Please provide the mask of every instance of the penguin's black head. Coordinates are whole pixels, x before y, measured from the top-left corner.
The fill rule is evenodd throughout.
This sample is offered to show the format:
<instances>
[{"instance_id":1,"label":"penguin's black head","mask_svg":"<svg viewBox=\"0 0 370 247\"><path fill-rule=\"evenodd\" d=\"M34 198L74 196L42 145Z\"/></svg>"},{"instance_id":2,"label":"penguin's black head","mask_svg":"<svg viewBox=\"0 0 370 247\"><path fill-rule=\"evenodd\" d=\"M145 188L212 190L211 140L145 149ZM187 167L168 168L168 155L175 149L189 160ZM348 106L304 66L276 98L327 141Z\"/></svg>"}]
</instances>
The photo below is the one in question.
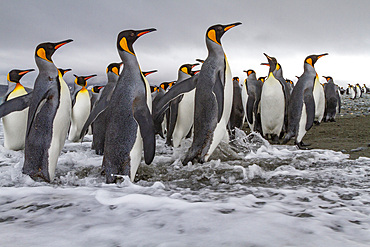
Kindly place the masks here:
<instances>
[{"instance_id":1,"label":"penguin's black head","mask_svg":"<svg viewBox=\"0 0 370 247\"><path fill-rule=\"evenodd\" d=\"M58 69L62 75L63 76L69 71L73 70L71 69L66 69L58 68Z\"/></svg>"},{"instance_id":2,"label":"penguin's black head","mask_svg":"<svg viewBox=\"0 0 370 247\"><path fill-rule=\"evenodd\" d=\"M191 72L192 68L193 68L198 65L200 64L196 63L194 64L185 64L181 66L180 66L179 70L186 74L191 75L192 75Z\"/></svg>"},{"instance_id":3,"label":"penguin's black head","mask_svg":"<svg viewBox=\"0 0 370 247\"><path fill-rule=\"evenodd\" d=\"M291 84L293 85L293 81L292 81L288 79L286 79L286 83Z\"/></svg>"},{"instance_id":4,"label":"penguin's black head","mask_svg":"<svg viewBox=\"0 0 370 247\"><path fill-rule=\"evenodd\" d=\"M19 83L20 79L26 74L30 72L34 71L34 69L21 70L15 69L13 70L12 70L8 73L7 78L8 81L16 83Z\"/></svg>"},{"instance_id":5,"label":"penguin's black head","mask_svg":"<svg viewBox=\"0 0 370 247\"><path fill-rule=\"evenodd\" d=\"M137 30L127 30L123 31L118 34L117 43L117 49L121 51L125 51L133 55L135 55L132 44L140 37L146 34L157 30L153 28L149 28L151 29Z\"/></svg>"},{"instance_id":6,"label":"penguin's black head","mask_svg":"<svg viewBox=\"0 0 370 247\"><path fill-rule=\"evenodd\" d=\"M317 61L320 58L324 56L328 55L328 53L323 53L325 54L317 55L311 55L307 57L306 56L305 63L306 63L312 66L313 68L314 66L314 65Z\"/></svg>"},{"instance_id":7,"label":"penguin's black head","mask_svg":"<svg viewBox=\"0 0 370 247\"><path fill-rule=\"evenodd\" d=\"M233 77L233 81L235 81L239 82L239 77Z\"/></svg>"},{"instance_id":8,"label":"penguin's black head","mask_svg":"<svg viewBox=\"0 0 370 247\"><path fill-rule=\"evenodd\" d=\"M112 72L118 76L119 76L119 72L120 68L123 64L122 62L120 63L113 63L109 64L106 70L106 73L111 72Z\"/></svg>"},{"instance_id":9,"label":"penguin's black head","mask_svg":"<svg viewBox=\"0 0 370 247\"><path fill-rule=\"evenodd\" d=\"M158 88L157 86L150 86L151 92L152 93L156 92Z\"/></svg>"},{"instance_id":10,"label":"penguin's black head","mask_svg":"<svg viewBox=\"0 0 370 247\"><path fill-rule=\"evenodd\" d=\"M268 65L270 67L269 72L270 73L271 73L276 70L279 70L280 68L280 66L277 61L276 58L268 56L267 54L263 53L266 57L268 61ZM263 63L260 65L267 65L267 64Z\"/></svg>"},{"instance_id":11,"label":"penguin's black head","mask_svg":"<svg viewBox=\"0 0 370 247\"><path fill-rule=\"evenodd\" d=\"M75 81L76 84L83 87L86 87L87 83L87 80L93 77L98 76L96 74L88 76L78 76L74 74L75 78L76 78Z\"/></svg>"},{"instance_id":12,"label":"penguin's black head","mask_svg":"<svg viewBox=\"0 0 370 247\"><path fill-rule=\"evenodd\" d=\"M52 59L51 58L55 51L61 47L62 46L73 41L72 39L68 39L60 42L52 43L51 42L43 43L39 44L36 48L35 53L35 57L38 57L52 63Z\"/></svg>"},{"instance_id":13,"label":"penguin's black head","mask_svg":"<svg viewBox=\"0 0 370 247\"><path fill-rule=\"evenodd\" d=\"M329 77L323 76L326 80L328 83L331 79L332 81L332 77L328 76Z\"/></svg>"},{"instance_id":14,"label":"penguin's black head","mask_svg":"<svg viewBox=\"0 0 370 247\"><path fill-rule=\"evenodd\" d=\"M258 80L264 83L264 82L266 78L267 77L259 77Z\"/></svg>"},{"instance_id":15,"label":"penguin's black head","mask_svg":"<svg viewBox=\"0 0 370 247\"><path fill-rule=\"evenodd\" d=\"M145 77L149 75L157 72L157 70L153 70L151 71L146 71L141 73L145 76L143 77Z\"/></svg>"},{"instance_id":16,"label":"penguin's black head","mask_svg":"<svg viewBox=\"0 0 370 247\"><path fill-rule=\"evenodd\" d=\"M249 76L254 73L255 73L255 71L250 69L250 70L245 71L247 70L242 71L248 74L246 75Z\"/></svg>"},{"instance_id":17,"label":"penguin's black head","mask_svg":"<svg viewBox=\"0 0 370 247\"><path fill-rule=\"evenodd\" d=\"M221 45L221 38L225 32L232 28L241 24L242 24L241 22L237 22L235 23L234 23L226 25L222 25L220 24L214 25L208 28L206 36L207 38L220 45Z\"/></svg>"},{"instance_id":18,"label":"penguin's black head","mask_svg":"<svg viewBox=\"0 0 370 247\"><path fill-rule=\"evenodd\" d=\"M102 88L104 88L104 86L95 86L90 90L94 93L99 93Z\"/></svg>"}]
</instances>

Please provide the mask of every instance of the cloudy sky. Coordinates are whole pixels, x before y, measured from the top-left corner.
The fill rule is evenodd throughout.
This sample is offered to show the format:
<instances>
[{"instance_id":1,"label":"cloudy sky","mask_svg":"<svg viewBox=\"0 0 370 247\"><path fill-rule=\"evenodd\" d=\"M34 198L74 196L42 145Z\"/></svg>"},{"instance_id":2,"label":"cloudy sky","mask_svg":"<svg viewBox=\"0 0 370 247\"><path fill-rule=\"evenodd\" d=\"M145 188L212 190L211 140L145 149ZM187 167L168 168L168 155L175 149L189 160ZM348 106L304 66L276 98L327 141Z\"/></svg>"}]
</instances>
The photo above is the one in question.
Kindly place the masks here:
<instances>
[{"instance_id":1,"label":"cloudy sky","mask_svg":"<svg viewBox=\"0 0 370 247\"><path fill-rule=\"evenodd\" d=\"M143 71L157 69L158 73L149 76L148 80L152 85L176 79L179 66L185 63L193 63L198 58L206 59L205 33L208 27L215 24L227 24L239 21L243 24L232 29L223 36L222 43L234 76L245 78L243 70L254 69L259 77L267 75L268 68L259 64L266 61L263 53L276 57L282 66L285 77L296 81L296 77L303 73L303 61L307 55L313 54L330 53L317 62L316 69L319 75L332 76L337 84L358 83L370 83L368 76L370 57L370 1L366 0L346 1L342 0L297 1L291 0L270 1L224 0L188 0L184 1L168 0L142 1L138 0L94 1L15 0L3 1L0 11L0 30L1 34L0 51L0 83L6 83L6 74L12 69L36 68L34 60L34 49L40 43L50 41L54 42L72 38L73 42L59 49L53 56L54 63L59 67L74 69L66 75L66 81L71 81L73 72L78 75L98 74L93 83L106 80L105 71L107 64L120 61L116 48L116 39L119 32L128 29L156 28L157 31L141 37L133 46ZM24 76L23 82L28 85L33 85L37 71Z\"/></svg>"}]
</instances>

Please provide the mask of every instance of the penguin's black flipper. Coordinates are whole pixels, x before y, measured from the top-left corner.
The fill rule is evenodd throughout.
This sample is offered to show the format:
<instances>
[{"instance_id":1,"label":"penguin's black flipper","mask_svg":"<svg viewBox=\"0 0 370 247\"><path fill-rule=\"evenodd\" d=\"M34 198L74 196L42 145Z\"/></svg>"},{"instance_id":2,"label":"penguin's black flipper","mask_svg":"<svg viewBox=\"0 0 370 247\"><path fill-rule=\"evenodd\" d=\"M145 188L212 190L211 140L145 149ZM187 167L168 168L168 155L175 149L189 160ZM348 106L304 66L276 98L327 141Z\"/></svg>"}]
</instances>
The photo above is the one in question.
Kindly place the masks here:
<instances>
[{"instance_id":1,"label":"penguin's black flipper","mask_svg":"<svg viewBox=\"0 0 370 247\"><path fill-rule=\"evenodd\" d=\"M196 86L198 80L198 76L196 75L187 79L177 83L169 89L169 91L162 97L160 99L153 109L153 119L156 121L168 108L171 101L181 95L194 89Z\"/></svg>"},{"instance_id":2,"label":"penguin's black flipper","mask_svg":"<svg viewBox=\"0 0 370 247\"><path fill-rule=\"evenodd\" d=\"M224 85L221 78L220 72L219 71L213 90L214 94L215 94L218 106L218 117L217 122L219 122L221 118L223 113L224 97Z\"/></svg>"},{"instance_id":3,"label":"penguin's black flipper","mask_svg":"<svg viewBox=\"0 0 370 247\"><path fill-rule=\"evenodd\" d=\"M32 92L30 93L16 98L10 99L12 100L7 101L0 105L0 118L1 118L15 111L21 111L26 108L29 107L29 104L32 97Z\"/></svg>"},{"instance_id":4,"label":"penguin's black flipper","mask_svg":"<svg viewBox=\"0 0 370 247\"><path fill-rule=\"evenodd\" d=\"M84 125L81 131L80 135L80 139L82 139L87 132L87 130L89 127L102 112L108 107L109 103L110 102L106 99L102 100L98 100L95 104L89 115L89 116Z\"/></svg>"},{"instance_id":5,"label":"penguin's black flipper","mask_svg":"<svg viewBox=\"0 0 370 247\"><path fill-rule=\"evenodd\" d=\"M150 164L154 158L156 142L155 141L155 134L153 121L148 107L144 98L137 97L134 101L133 107L134 113L134 117L138 124L140 129L140 133L142 137L143 141L144 159L146 164Z\"/></svg>"},{"instance_id":6,"label":"penguin's black flipper","mask_svg":"<svg viewBox=\"0 0 370 247\"><path fill-rule=\"evenodd\" d=\"M306 109L307 116L307 120L305 128L306 131L308 131L313 125L315 117L315 104L312 92L310 92L308 88L304 92L304 102Z\"/></svg>"},{"instance_id":7,"label":"penguin's black flipper","mask_svg":"<svg viewBox=\"0 0 370 247\"><path fill-rule=\"evenodd\" d=\"M253 113L255 109L254 104L255 100L254 95L250 95L249 97L248 95L247 106L247 111L246 113L248 122L251 124L253 124ZM253 131L255 130L250 130Z\"/></svg>"}]
</instances>

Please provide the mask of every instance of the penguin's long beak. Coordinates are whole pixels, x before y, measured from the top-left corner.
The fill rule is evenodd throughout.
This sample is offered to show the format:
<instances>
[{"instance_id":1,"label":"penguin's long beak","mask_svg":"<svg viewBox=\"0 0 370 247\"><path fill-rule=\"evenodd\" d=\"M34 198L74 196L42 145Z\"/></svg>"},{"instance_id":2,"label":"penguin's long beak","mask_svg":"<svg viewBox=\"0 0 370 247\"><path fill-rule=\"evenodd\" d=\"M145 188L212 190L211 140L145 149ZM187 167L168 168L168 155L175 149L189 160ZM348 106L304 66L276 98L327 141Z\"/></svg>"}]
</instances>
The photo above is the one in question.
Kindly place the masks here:
<instances>
[{"instance_id":1,"label":"penguin's long beak","mask_svg":"<svg viewBox=\"0 0 370 247\"><path fill-rule=\"evenodd\" d=\"M223 25L224 29L224 33L225 32L234 27L243 24L241 22L238 22L230 24L226 25Z\"/></svg>"},{"instance_id":2,"label":"penguin's long beak","mask_svg":"<svg viewBox=\"0 0 370 247\"><path fill-rule=\"evenodd\" d=\"M137 33L137 35L135 36L140 37L148 33L155 31L158 31L154 28L149 28L151 29L147 29L136 31Z\"/></svg>"},{"instance_id":3,"label":"penguin's long beak","mask_svg":"<svg viewBox=\"0 0 370 247\"><path fill-rule=\"evenodd\" d=\"M146 72L143 73L145 77L148 75L153 74L151 73L156 73L157 71L158 70L154 70Z\"/></svg>"},{"instance_id":4,"label":"penguin's long beak","mask_svg":"<svg viewBox=\"0 0 370 247\"><path fill-rule=\"evenodd\" d=\"M269 63L261 63L260 65L270 66Z\"/></svg>"},{"instance_id":5,"label":"penguin's long beak","mask_svg":"<svg viewBox=\"0 0 370 247\"><path fill-rule=\"evenodd\" d=\"M63 46L64 45L73 41L72 39L68 39L63 41L55 43L54 44L54 49L56 50Z\"/></svg>"},{"instance_id":6,"label":"penguin's long beak","mask_svg":"<svg viewBox=\"0 0 370 247\"><path fill-rule=\"evenodd\" d=\"M34 69L26 69L28 70L24 70L18 73L18 75L22 76L30 72L34 71Z\"/></svg>"},{"instance_id":7,"label":"penguin's long beak","mask_svg":"<svg viewBox=\"0 0 370 247\"><path fill-rule=\"evenodd\" d=\"M325 54L317 55L317 59L318 59L324 56L328 55L328 53L323 53Z\"/></svg>"},{"instance_id":8,"label":"penguin's long beak","mask_svg":"<svg viewBox=\"0 0 370 247\"><path fill-rule=\"evenodd\" d=\"M266 57L268 60L272 60L272 58L265 53L263 53Z\"/></svg>"},{"instance_id":9,"label":"penguin's long beak","mask_svg":"<svg viewBox=\"0 0 370 247\"><path fill-rule=\"evenodd\" d=\"M191 68L193 68L198 65L199 65L199 63L195 63L194 65L193 63Z\"/></svg>"},{"instance_id":10,"label":"penguin's long beak","mask_svg":"<svg viewBox=\"0 0 370 247\"><path fill-rule=\"evenodd\" d=\"M84 79L85 81L93 77L98 76L95 74L93 75L92 75L84 77Z\"/></svg>"}]
</instances>

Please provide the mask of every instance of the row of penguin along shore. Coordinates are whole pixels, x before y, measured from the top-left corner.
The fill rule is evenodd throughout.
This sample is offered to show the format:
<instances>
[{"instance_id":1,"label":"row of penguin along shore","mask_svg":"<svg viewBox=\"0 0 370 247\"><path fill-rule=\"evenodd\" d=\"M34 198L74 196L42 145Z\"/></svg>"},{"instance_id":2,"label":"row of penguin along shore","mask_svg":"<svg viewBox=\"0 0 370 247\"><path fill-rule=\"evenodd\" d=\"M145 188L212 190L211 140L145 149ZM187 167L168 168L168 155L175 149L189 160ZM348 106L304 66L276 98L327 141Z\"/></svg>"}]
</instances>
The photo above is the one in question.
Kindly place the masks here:
<instances>
[{"instance_id":1,"label":"row of penguin along shore","mask_svg":"<svg viewBox=\"0 0 370 247\"><path fill-rule=\"evenodd\" d=\"M246 126L257 136L261 136L272 144L288 144L302 150L309 150L317 142L314 137L311 144L304 140L305 135L325 122L334 123L345 102L343 97L353 100L367 99L369 88L351 84L346 91L338 87L331 76L325 76L326 83L321 85L314 65L328 53L308 55L302 62L304 69L296 84L284 78L282 66L275 57L264 53L269 71L268 76L257 78L253 70L246 71L247 79L242 83L237 77L233 77L221 43L221 38L225 33L242 24L238 22L225 25L217 24L206 29L205 39L209 57L196 60L200 63L183 64L179 69L177 82L163 83L157 87L151 87L145 77L154 71L145 72L141 71L133 46L136 40L157 30L153 28L138 30L125 30L119 33L117 39L117 49L122 61L108 65L107 70L108 84L95 86L88 90L87 81L96 75L74 75L76 87L72 90L64 80L62 76L71 69L57 68L52 59L53 54L61 47L74 41L70 39L64 41L40 43L35 50L35 61L39 71L32 90L24 88L19 80L34 69L11 70L7 77L9 86L0 109L4 130L4 148L12 150L24 150L24 160L22 173L34 179L50 182L54 179L59 157L67 138L69 142L81 143L87 133L92 135L91 149L98 155L103 155L101 168L107 183L113 183L125 176L134 181L139 166L143 161L147 164L151 164L156 154L158 138L164 138L167 147L176 148L191 143L181 155L182 165L204 163L215 158L219 152L231 157L240 150L226 153L237 136L236 132ZM357 147L360 152L368 150L366 146ZM200 70L193 70L196 65L201 65ZM347 147L339 151L348 152ZM355 148L349 152L356 152Z\"/></svg>"}]
</instances>

